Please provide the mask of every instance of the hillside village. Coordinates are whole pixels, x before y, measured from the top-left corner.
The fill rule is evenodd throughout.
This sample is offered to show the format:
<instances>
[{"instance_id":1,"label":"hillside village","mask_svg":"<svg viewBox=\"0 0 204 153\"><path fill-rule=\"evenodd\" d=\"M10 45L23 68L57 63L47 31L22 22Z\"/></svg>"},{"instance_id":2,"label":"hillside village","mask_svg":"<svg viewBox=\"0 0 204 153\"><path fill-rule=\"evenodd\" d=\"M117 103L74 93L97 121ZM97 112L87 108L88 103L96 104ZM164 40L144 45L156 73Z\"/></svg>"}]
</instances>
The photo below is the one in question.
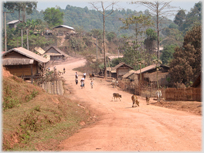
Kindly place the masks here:
<instances>
[{"instance_id":1,"label":"hillside village","mask_svg":"<svg viewBox=\"0 0 204 153\"><path fill-rule=\"evenodd\" d=\"M176 20L163 30L160 36L160 43L158 46L157 32L153 25L145 26L139 30L141 34L137 33L132 36L117 36L116 33L106 30L106 37L101 29L93 29L90 31L85 31L77 27L67 25L58 20L55 25L45 18L44 21L17 19L6 22L4 27L2 55L3 85L2 105L4 118L3 141L3 150L16 151L26 151L26 144L29 144L28 151L34 151L61 150L60 145L67 137L71 137L78 130L92 124L99 123L100 119L104 119L102 114L106 112L105 109L112 113L120 107L124 107L123 104L116 106L111 103L102 95L100 86L104 88L107 96L113 92L123 93L122 98L123 102L132 101L130 95L136 95L140 103L136 108L139 112L140 107L148 112L154 110L148 108L155 107L168 108L193 113L197 115L202 115L202 96L201 92L202 88L201 53L201 35L202 27L200 21L191 23L191 27L183 27L187 23L178 24ZM44 135L45 143L40 140L40 133L45 130L55 126L62 130L68 131L68 135L60 131L53 135L51 139L45 139L50 134ZM86 88L80 90L71 82L74 82L74 72L78 72L80 77L86 72ZM13 118L14 126L6 120L15 116L22 119L19 122ZM132 23L126 22L121 18L121 22L129 27L121 27L127 30ZM89 89L89 81L94 81L94 90ZM100 111L97 106L102 104L102 98L106 101ZM194 10L201 7L201 2L195 4ZM57 141L55 146L48 143L50 140ZM59 13L61 9L49 8L54 10ZM9 8L5 3L4 7L8 12ZM150 101L150 105L146 104L147 97ZM68 122L73 124L73 128L68 126ZM193 14L193 10L186 16L188 17ZM52 138L60 136L58 141ZM20 90L22 84L22 93L15 90ZM125 20L130 20L135 17L130 17ZM93 103L101 100L100 102L94 105ZM69 143L62 147L66 148ZM160 95L156 94L159 92L163 93ZM69 118L70 114L74 119ZM33 2L33 6L38 5ZM63 137L58 135L62 133ZM40 143L34 143L35 140ZM195 147L194 150L200 150ZM151 149L147 151L156 151ZM44 16L48 15L44 12ZM93 96L90 92L94 92ZM35 22L34 26L31 24Z\"/></svg>"}]
</instances>

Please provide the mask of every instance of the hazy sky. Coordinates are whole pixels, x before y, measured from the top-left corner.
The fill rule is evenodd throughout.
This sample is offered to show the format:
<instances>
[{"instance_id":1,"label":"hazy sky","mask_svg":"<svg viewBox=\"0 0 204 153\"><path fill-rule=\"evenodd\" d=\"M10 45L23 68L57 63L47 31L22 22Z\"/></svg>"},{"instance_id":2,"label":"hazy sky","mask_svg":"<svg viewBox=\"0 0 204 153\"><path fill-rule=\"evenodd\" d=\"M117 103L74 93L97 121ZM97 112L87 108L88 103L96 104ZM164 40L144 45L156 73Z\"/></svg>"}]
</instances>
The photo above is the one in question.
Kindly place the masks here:
<instances>
[{"instance_id":1,"label":"hazy sky","mask_svg":"<svg viewBox=\"0 0 204 153\"><path fill-rule=\"evenodd\" d=\"M90 3L88 2L96 2L96 0L69 0L71 1L65 0L55 0L51 1L45 0L40 0L42 1L38 1L37 6L38 10L44 10L48 7L53 7L58 6L63 9L65 9L67 5L75 6L84 8L86 5L89 9L93 9ZM180 7L182 9L186 9L184 10L190 11L190 9L194 7L195 3L199 2L199 0L172 0L171 5L174 6ZM116 8L121 9L121 8L135 10L139 12L139 11L143 11L148 8L142 6L138 6L134 4L128 4L133 0L118 0L117 3L118 1ZM103 2L105 2L107 3L114 2L109 0L107 1L107 0ZM115 2L115 0L114 1Z\"/></svg>"},{"instance_id":2,"label":"hazy sky","mask_svg":"<svg viewBox=\"0 0 204 153\"><path fill-rule=\"evenodd\" d=\"M88 3L91 2L97 2L101 0L98 0L69 0L71 1L65 0L55 0L51 1L45 0L41 0L43 1L38 1L37 6L37 10L39 11L44 10L49 7L53 7L58 6L63 9L65 9L67 5L76 6L76 7L80 7L84 8L86 6L90 9L94 9L91 4ZM137 12L146 10L147 8L143 6L134 4L131 4L129 3L135 0L119 0L116 2L118 2L115 8L120 9L124 8L125 10L127 9L136 10ZM195 3L199 2L199 0L172 0L172 2L170 4L171 6L175 6L185 10L187 11L186 14L189 11L194 7ZM103 1L107 3L103 4L106 6L105 4L109 4L114 1L115 3L115 0L111 1L112 0L105 0L107 1L102 0ZM173 20L175 16L171 16L173 17L168 17L172 20Z\"/></svg>"}]
</instances>

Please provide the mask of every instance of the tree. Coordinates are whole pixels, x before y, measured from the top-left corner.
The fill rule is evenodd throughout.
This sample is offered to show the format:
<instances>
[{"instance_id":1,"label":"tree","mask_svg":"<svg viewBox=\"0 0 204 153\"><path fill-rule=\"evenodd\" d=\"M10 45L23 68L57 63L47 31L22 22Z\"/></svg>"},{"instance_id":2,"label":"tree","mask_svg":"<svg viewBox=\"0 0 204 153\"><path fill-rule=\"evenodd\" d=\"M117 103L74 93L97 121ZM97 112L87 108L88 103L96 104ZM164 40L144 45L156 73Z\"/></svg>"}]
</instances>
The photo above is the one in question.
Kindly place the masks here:
<instances>
[{"instance_id":1,"label":"tree","mask_svg":"<svg viewBox=\"0 0 204 153\"><path fill-rule=\"evenodd\" d=\"M168 65L171 61L173 58L174 49L178 46L176 45L167 45L169 46L165 46L163 50L161 55L161 59L162 63Z\"/></svg>"},{"instance_id":2,"label":"tree","mask_svg":"<svg viewBox=\"0 0 204 153\"><path fill-rule=\"evenodd\" d=\"M176 15L174 21L174 23L178 25L179 26L181 26L185 20L186 16L185 11L184 10L180 10Z\"/></svg>"},{"instance_id":3,"label":"tree","mask_svg":"<svg viewBox=\"0 0 204 153\"><path fill-rule=\"evenodd\" d=\"M116 36L118 35L114 32L108 32L106 35L107 40L110 42L112 42L114 38L118 37Z\"/></svg>"},{"instance_id":4,"label":"tree","mask_svg":"<svg viewBox=\"0 0 204 153\"><path fill-rule=\"evenodd\" d=\"M5 4L4 2L4 7L8 9L9 10L15 10L19 12L19 21L20 19L20 11L23 11L23 22L26 22L26 13L29 14L31 14L33 11L34 8L35 10L37 6L37 2L6 2Z\"/></svg>"},{"instance_id":5,"label":"tree","mask_svg":"<svg viewBox=\"0 0 204 153\"><path fill-rule=\"evenodd\" d=\"M90 4L99 12L103 15L103 44L104 58L104 77L106 80L107 75L106 66L106 58L105 43L105 18L112 14L114 10L113 8L116 3L117 2L113 2L106 7L104 9L104 4L101 0L100 4L101 3L102 10L101 12L97 6L97 3L99 2L91 2ZM107 14L106 11L111 5L112 7L112 8L110 12L110 13Z\"/></svg>"},{"instance_id":6,"label":"tree","mask_svg":"<svg viewBox=\"0 0 204 153\"><path fill-rule=\"evenodd\" d=\"M201 26L194 26L192 30L188 32L187 33L184 38L183 46L179 48L179 47L176 48L174 53L173 55L174 59L171 61L170 66L170 70L169 72L171 77L171 81L174 82L183 83L187 85L190 85L190 82L194 80L201 72L201 30L202 32Z\"/></svg>"},{"instance_id":7,"label":"tree","mask_svg":"<svg viewBox=\"0 0 204 153\"><path fill-rule=\"evenodd\" d=\"M48 23L49 27L51 27L59 25L63 23L63 19L64 13L59 10L59 9L52 8L48 8L43 12L44 16L44 20Z\"/></svg>"},{"instance_id":8,"label":"tree","mask_svg":"<svg viewBox=\"0 0 204 153\"><path fill-rule=\"evenodd\" d=\"M150 28L146 30L146 34L147 38L144 40L144 44L147 50L150 54L153 53L153 52L155 48L155 42L157 38L157 34L156 33L153 29Z\"/></svg>"},{"instance_id":9,"label":"tree","mask_svg":"<svg viewBox=\"0 0 204 153\"><path fill-rule=\"evenodd\" d=\"M138 35L142 36L143 32L144 34L147 26L148 27L152 25L153 24L150 18L150 16L142 15L138 16L132 15L132 16L125 19L121 19L120 17L120 19L123 23L124 24L126 25L120 28L123 29L130 29L134 30L135 35L136 39L136 44L138 44Z\"/></svg>"},{"instance_id":10,"label":"tree","mask_svg":"<svg viewBox=\"0 0 204 153\"><path fill-rule=\"evenodd\" d=\"M159 33L161 29L159 26L160 26L163 19L171 15L173 15L173 12L177 10L173 10L176 8L171 6L170 7L170 2L154 1L155 2L141 1L137 1L135 2L130 2L133 4L138 4L143 5L148 8L149 8L150 12L149 12L151 16L156 16L156 21L154 22L156 22L157 38L157 58L160 58L159 51L159 46L160 42L159 42L160 40Z\"/></svg>"},{"instance_id":11,"label":"tree","mask_svg":"<svg viewBox=\"0 0 204 153\"><path fill-rule=\"evenodd\" d=\"M196 25L201 25L202 13L202 6L201 2L199 2L195 4L193 9L191 9L191 11L187 14L185 19L183 23L183 24L180 25L179 30L182 30L184 34L188 31L192 29L192 27L194 27Z\"/></svg>"}]
</instances>

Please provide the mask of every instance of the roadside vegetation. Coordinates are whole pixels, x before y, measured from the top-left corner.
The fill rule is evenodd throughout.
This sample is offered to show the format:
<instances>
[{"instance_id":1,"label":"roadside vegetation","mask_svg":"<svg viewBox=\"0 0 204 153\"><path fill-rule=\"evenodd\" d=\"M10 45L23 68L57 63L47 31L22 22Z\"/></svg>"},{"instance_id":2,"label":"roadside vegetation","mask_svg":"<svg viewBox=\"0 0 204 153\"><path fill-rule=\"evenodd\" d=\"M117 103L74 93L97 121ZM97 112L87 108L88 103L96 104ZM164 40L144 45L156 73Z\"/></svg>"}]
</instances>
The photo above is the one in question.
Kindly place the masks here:
<instances>
[{"instance_id":1,"label":"roadside vegetation","mask_svg":"<svg viewBox=\"0 0 204 153\"><path fill-rule=\"evenodd\" d=\"M44 151L58 150L58 144L63 140L70 136L78 130L86 125L95 122L91 119L92 113L84 106L82 106L77 102L70 101L69 99L64 96L52 95L47 93L39 87L23 81L23 80L15 76L11 76L7 77L3 77L3 103L2 101L3 109L2 111L3 115L2 120L3 124L2 137L3 135L2 144L2 150L7 151L35 151L46 150Z\"/></svg>"}]
</instances>

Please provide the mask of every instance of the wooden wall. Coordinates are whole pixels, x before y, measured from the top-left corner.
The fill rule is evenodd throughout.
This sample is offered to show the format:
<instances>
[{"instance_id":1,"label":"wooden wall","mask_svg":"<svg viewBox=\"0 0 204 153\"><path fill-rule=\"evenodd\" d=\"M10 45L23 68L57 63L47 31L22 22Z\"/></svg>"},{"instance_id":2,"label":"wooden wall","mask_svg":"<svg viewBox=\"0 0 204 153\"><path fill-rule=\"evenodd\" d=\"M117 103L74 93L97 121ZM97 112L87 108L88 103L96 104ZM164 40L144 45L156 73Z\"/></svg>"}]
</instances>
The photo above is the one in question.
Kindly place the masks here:
<instances>
[{"instance_id":1,"label":"wooden wall","mask_svg":"<svg viewBox=\"0 0 204 153\"><path fill-rule=\"evenodd\" d=\"M117 76L117 78L119 78L125 74L129 72L130 68L128 67L120 67L116 70Z\"/></svg>"},{"instance_id":2,"label":"wooden wall","mask_svg":"<svg viewBox=\"0 0 204 153\"><path fill-rule=\"evenodd\" d=\"M165 98L166 100L179 101L201 101L201 88L191 88L193 87L189 88L180 89L174 88L167 88L165 91Z\"/></svg>"},{"instance_id":3,"label":"wooden wall","mask_svg":"<svg viewBox=\"0 0 204 153\"><path fill-rule=\"evenodd\" d=\"M4 66L10 73L19 77L24 76L31 76L31 65L16 65L14 66ZM36 62L34 62L34 64L32 66L33 71L33 75L35 75L38 71L38 67Z\"/></svg>"}]
</instances>

